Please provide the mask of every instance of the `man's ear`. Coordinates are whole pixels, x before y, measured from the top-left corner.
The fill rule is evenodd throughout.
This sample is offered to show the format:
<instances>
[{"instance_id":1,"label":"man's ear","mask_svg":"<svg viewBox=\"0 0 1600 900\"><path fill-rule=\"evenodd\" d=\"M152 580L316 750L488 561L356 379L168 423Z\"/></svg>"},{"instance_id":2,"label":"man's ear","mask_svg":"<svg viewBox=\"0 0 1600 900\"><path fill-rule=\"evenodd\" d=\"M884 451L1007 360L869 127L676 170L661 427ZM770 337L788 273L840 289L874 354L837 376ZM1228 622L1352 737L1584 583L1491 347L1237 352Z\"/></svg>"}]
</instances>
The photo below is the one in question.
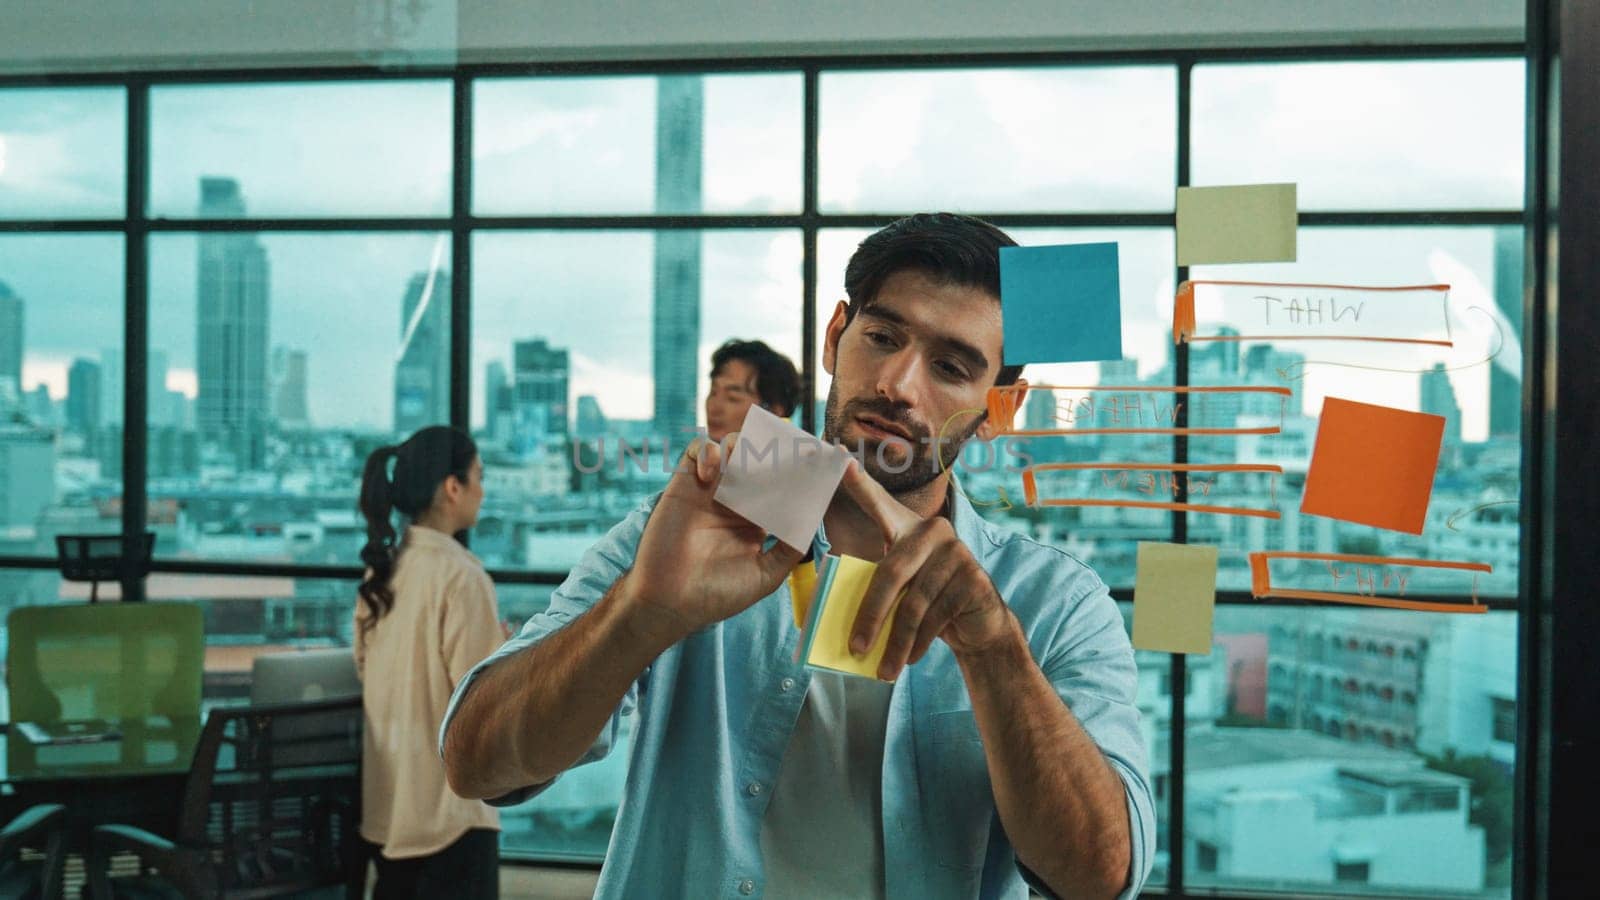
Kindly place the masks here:
<instances>
[{"instance_id":1,"label":"man's ear","mask_svg":"<svg viewBox=\"0 0 1600 900\"><path fill-rule=\"evenodd\" d=\"M990 416L986 415L976 434L981 440L989 441L1010 431L1015 423L1011 421L997 422ZM1028 383L1025 378L1019 377L1013 384L1020 396L1025 397ZM1020 409L1022 405L1019 401L1018 408Z\"/></svg>"},{"instance_id":2,"label":"man's ear","mask_svg":"<svg viewBox=\"0 0 1600 900\"><path fill-rule=\"evenodd\" d=\"M847 323L845 312L847 307L847 301L841 300L836 303L835 309L825 329L822 359L823 369L829 376L833 376L836 368L837 350L838 344Z\"/></svg>"}]
</instances>

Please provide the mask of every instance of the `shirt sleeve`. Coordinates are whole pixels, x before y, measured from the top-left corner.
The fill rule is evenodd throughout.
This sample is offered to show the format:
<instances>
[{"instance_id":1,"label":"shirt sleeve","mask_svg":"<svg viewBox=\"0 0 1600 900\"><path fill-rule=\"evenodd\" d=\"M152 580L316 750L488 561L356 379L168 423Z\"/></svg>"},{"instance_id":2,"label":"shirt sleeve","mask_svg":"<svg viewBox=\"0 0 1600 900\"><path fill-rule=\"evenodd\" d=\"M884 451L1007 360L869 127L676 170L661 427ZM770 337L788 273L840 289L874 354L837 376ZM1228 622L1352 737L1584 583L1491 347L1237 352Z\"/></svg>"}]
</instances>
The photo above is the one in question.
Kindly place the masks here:
<instances>
[{"instance_id":1,"label":"shirt sleeve","mask_svg":"<svg viewBox=\"0 0 1600 900\"><path fill-rule=\"evenodd\" d=\"M547 609L531 617L513 637L487 658L473 666L456 685L439 730L438 747L442 755L446 735L461 701L484 670L509 656L524 652L570 624L595 605L632 564L644 527L659 495L644 502L588 549L564 581L553 593ZM573 766L578 766L604 758L612 750L620 731L622 718L632 713L648 680L648 667L628 690L590 748ZM531 785L485 802L497 806L510 806L526 801L549 787L555 778L542 784Z\"/></svg>"},{"instance_id":2,"label":"shirt sleeve","mask_svg":"<svg viewBox=\"0 0 1600 900\"><path fill-rule=\"evenodd\" d=\"M1072 604L1055 643L1041 660L1041 669L1070 711L1100 748L1125 789L1131 843L1129 880L1120 898L1137 897L1154 863L1152 852L1156 845L1154 801L1148 779L1148 763L1137 704L1137 672L1133 650L1120 612L1102 581L1092 573L1082 569L1078 577L1091 581L1087 586L1077 582L1079 600ZM1046 897L1055 896L1040 879L1018 861L1018 869L1029 885Z\"/></svg>"}]
</instances>

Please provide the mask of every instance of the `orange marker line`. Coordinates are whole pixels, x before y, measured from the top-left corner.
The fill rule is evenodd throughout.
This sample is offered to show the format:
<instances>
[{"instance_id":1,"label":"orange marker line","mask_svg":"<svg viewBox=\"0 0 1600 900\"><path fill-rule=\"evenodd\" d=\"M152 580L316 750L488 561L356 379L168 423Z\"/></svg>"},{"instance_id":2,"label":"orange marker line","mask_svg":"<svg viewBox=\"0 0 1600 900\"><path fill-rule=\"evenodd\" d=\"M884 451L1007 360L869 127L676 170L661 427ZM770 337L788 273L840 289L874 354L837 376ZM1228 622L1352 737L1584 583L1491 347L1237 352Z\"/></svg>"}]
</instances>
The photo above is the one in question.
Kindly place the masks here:
<instances>
[{"instance_id":1,"label":"orange marker line","mask_svg":"<svg viewBox=\"0 0 1600 900\"><path fill-rule=\"evenodd\" d=\"M1260 510L1244 508L1189 504L1182 503L1126 500L1088 499L1043 499L1036 502L1029 500L1029 506L1056 507L1079 507L1088 506L1134 508L1143 508L1266 518L1275 520L1281 518L1280 512L1273 510Z\"/></svg>"},{"instance_id":2,"label":"orange marker line","mask_svg":"<svg viewBox=\"0 0 1600 900\"><path fill-rule=\"evenodd\" d=\"M1480 604L1463 604L1405 600L1386 597L1376 597L1315 591L1283 589L1254 595L1260 597L1275 597L1285 599L1301 599L1336 603L1418 611L1463 614L1479 614L1488 612L1488 607Z\"/></svg>"}]
</instances>

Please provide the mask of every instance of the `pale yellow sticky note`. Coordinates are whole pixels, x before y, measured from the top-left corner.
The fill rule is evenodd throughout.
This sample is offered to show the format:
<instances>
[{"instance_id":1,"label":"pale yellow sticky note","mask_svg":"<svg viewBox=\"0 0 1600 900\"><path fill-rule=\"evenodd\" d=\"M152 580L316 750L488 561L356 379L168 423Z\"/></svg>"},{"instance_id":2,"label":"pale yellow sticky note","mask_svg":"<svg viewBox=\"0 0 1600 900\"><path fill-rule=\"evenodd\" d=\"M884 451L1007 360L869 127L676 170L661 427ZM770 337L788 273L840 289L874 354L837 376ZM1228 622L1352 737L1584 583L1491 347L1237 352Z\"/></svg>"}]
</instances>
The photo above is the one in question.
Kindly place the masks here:
<instances>
[{"instance_id":1,"label":"pale yellow sticky note","mask_svg":"<svg viewBox=\"0 0 1600 900\"><path fill-rule=\"evenodd\" d=\"M1213 642L1213 626L1218 560L1218 549L1214 546L1140 542L1137 548L1137 568L1134 601L1133 645L1136 649L1209 655Z\"/></svg>"},{"instance_id":2,"label":"pale yellow sticky note","mask_svg":"<svg viewBox=\"0 0 1600 900\"><path fill-rule=\"evenodd\" d=\"M1176 200L1177 260L1179 265L1295 261L1297 256L1297 193L1295 183L1178 188Z\"/></svg>"},{"instance_id":3,"label":"pale yellow sticky note","mask_svg":"<svg viewBox=\"0 0 1600 900\"><path fill-rule=\"evenodd\" d=\"M895 609L891 612L864 658L858 659L849 653L849 640L865 593L876 569L875 563L849 556L839 556L832 582L823 605L815 626L816 630L807 659L808 664L876 679L895 617Z\"/></svg>"}]
</instances>

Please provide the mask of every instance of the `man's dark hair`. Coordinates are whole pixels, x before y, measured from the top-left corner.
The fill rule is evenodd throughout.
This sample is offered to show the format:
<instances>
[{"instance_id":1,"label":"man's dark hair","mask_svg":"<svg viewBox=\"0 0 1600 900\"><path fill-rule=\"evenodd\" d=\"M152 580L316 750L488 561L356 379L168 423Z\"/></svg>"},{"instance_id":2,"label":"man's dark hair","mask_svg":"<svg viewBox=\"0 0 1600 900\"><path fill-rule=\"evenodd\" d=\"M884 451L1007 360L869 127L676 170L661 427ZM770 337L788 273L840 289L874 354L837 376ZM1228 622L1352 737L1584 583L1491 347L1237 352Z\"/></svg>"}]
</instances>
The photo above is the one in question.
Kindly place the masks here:
<instances>
[{"instance_id":1,"label":"man's dark hair","mask_svg":"<svg viewBox=\"0 0 1600 900\"><path fill-rule=\"evenodd\" d=\"M714 351L711 358L711 377L715 378L729 361L740 360L752 366L756 374L756 390L762 405L772 407L783 416L792 415L797 406L800 390L800 377L792 361L761 341L732 339L725 342Z\"/></svg>"},{"instance_id":2,"label":"man's dark hair","mask_svg":"<svg viewBox=\"0 0 1600 900\"><path fill-rule=\"evenodd\" d=\"M845 270L845 286L848 299L845 315L847 327L858 311L872 302L888 277L908 269L920 272L941 284L977 288L1000 300L999 249L1018 244L996 226L975 217L950 213L922 213L899 219L863 240L852 256ZM1023 366L1001 366L995 380L996 385L1009 385L1019 379Z\"/></svg>"}]
</instances>

